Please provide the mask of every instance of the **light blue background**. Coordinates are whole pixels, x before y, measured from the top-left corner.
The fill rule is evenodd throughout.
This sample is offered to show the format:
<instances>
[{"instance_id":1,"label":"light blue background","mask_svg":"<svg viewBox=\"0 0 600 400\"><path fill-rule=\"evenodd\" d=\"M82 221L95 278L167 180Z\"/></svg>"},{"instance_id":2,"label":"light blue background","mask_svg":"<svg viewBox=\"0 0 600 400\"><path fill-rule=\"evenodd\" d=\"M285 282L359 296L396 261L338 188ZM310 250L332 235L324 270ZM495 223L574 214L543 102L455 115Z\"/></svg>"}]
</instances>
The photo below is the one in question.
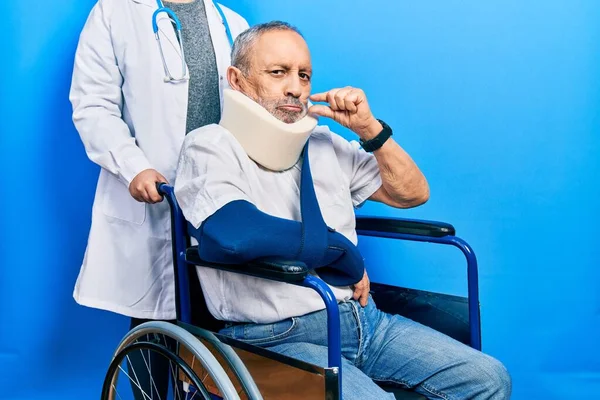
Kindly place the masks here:
<instances>
[{"instance_id":1,"label":"light blue background","mask_svg":"<svg viewBox=\"0 0 600 400\"><path fill-rule=\"evenodd\" d=\"M365 89L375 114L393 126L396 140L411 154L429 179L432 199L424 206L410 211L392 210L369 204L360 213L442 220L454 223L459 234L473 245L479 258L484 350L503 361L514 376L514 399L557 399L596 398L600 392L600 284L598 239L600 176L600 1L339 1L227 1L223 2L244 14L251 24L277 18L296 24L305 34L313 55L315 92L347 84ZM70 296L85 246L97 169L88 161L70 118L68 91L74 51L79 32L94 2L90 0L51 1L7 2L0 52L2 59L0 114L1 183L0 274L0 399L96 399L110 354L129 324L125 318L77 306ZM459 251L420 244L393 246L387 241L362 241L373 280L463 294L465 270ZM355 136L333 124L347 139Z\"/></svg>"}]
</instances>

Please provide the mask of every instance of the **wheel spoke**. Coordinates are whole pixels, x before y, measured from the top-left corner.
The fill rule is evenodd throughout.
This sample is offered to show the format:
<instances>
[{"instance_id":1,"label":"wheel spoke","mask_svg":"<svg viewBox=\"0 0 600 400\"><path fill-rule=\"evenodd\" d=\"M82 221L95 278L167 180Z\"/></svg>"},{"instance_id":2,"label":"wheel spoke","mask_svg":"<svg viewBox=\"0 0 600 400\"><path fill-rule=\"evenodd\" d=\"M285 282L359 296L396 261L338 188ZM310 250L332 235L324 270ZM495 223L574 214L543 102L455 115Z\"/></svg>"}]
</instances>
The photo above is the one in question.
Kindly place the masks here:
<instances>
[{"instance_id":1,"label":"wheel spoke","mask_svg":"<svg viewBox=\"0 0 600 400\"><path fill-rule=\"evenodd\" d=\"M114 390L115 393L117 394L118 398L122 400L122 398L119 393L114 384L112 386Z\"/></svg>"},{"instance_id":2,"label":"wheel spoke","mask_svg":"<svg viewBox=\"0 0 600 400\"><path fill-rule=\"evenodd\" d=\"M162 400L160 394L160 393L154 381L151 366L151 360L150 351L148 348L148 362L146 359L144 355L144 351L142 350L140 351L145 364L148 371L148 374L150 378L151 384L157 394L159 399L157 400ZM154 397L153 394L152 388L151 389L152 397Z\"/></svg>"},{"instance_id":3,"label":"wheel spoke","mask_svg":"<svg viewBox=\"0 0 600 400\"><path fill-rule=\"evenodd\" d=\"M172 364L170 361L169 366L169 367L173 381L174 392L178 395L179 399L182 399L181 394L179 388L180 387L178 374L176 374ZM173 396L176 398L177 400L177 396Z\"/></svg>"},{"instance_id":4,"label":"wheel spoke","mask_svg":"<svg viewBox=\"0 0 600 400\"><path fill-rule=\"evenodd\" d=\"M136 377L136 381L134 381L128 373L120 366L119 365L119 370L120 370L129 378L131 382L135 384L136 386L141 392L145 400L147 398L150 400L152 400L152 398L142 389L140 384ZM130 356L127 356L127 359L130 364L129 357ZM134 376L136 376L135 372L135 370L133 370Z\"/></svg>"},{"instance_id":5,"label":"wheel spoke","mask_svg":"<svg viewBox=\"0 0 600 400\"><path fill-rule=\"evenodd\" d=\"M161 332L159 328L156 333L146 331L123 341L115 355L104 380L102 391L102 400L122 400L130 398L131 389L136 398L143 400L163 400L163 391L166 396L165 400L209 400L213 398L205 382L209 383L212 388L214 384L210 371L210 364L205 365L204 354L200 344L191 344L189 348L177 336L171 337L166 330ZM163 357L170 364L162 377L163 364L161 359L155 357ZM231 386L231 394L239 393L239 387L235 389ZM168 385L165 389L159 386L163 381ZM162 371L152 371L160 366ZM119 380L120 375L128 378ZM123 397L119 392L125 390ZM217 361L212 359L213 363Z\"/></svg>"}]
</instances>

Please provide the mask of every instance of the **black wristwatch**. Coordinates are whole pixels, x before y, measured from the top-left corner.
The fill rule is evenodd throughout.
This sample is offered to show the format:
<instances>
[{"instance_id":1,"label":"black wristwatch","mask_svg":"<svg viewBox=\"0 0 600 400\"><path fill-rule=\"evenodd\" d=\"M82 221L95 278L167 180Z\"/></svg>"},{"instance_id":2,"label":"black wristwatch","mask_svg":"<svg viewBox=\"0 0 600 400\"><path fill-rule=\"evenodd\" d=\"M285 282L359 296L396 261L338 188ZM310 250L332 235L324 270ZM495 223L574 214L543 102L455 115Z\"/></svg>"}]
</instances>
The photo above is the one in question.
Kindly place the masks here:
<instances>
[{"instance_id":1,"label":"black wristwatch","mask_svg":"<svg viewBox=\"0 0 600 400\"><path fill-rule=\"evenodd\" d=\"M372 139L365 141L362 139L360 139L360 143L363 149L367 152L372 152L379 149L392 135L392 130L384 121L377 119L382 125L383 129L377 136Z\"/></svg>"}]
</instances>

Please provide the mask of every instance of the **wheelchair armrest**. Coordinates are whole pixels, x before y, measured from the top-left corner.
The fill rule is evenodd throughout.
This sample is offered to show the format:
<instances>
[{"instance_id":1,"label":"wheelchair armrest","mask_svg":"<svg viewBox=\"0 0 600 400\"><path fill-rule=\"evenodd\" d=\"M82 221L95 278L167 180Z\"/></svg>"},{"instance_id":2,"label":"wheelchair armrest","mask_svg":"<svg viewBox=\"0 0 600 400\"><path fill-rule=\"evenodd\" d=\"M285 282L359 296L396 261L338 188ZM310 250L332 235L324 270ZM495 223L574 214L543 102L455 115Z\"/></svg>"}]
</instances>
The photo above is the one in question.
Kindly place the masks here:
<instances>
[{"instance_id":1,"label":"wheelchair armrest","mask_svg":"<svg viewBox=\"0 0 600 400\"><path fill-rule=\"evenodd\" d=\"M456 232L454 227L450 224L441 222L409 219L397 218L374 217L368 216L356 216L356 231L365 231L387 233L394 233L407 234L419 236L437 237L454 236Z\"/></svg>"},{"instance_id":2,"label":"wheelchair armrest","mask_svg":"<svg viewBox=\"0 0 600 400\"><path fill-rule=\"evenodd\" d=\"M306 265L299 261L287 260L275 258L266 258L253 261L246 264L219 264L206 262L200 258L197 246L193 246L186 249L186 261L192 264L215 269L272 280L289 283L302 282L308 274L308 269Z\"/></svg>"}]
</instances>

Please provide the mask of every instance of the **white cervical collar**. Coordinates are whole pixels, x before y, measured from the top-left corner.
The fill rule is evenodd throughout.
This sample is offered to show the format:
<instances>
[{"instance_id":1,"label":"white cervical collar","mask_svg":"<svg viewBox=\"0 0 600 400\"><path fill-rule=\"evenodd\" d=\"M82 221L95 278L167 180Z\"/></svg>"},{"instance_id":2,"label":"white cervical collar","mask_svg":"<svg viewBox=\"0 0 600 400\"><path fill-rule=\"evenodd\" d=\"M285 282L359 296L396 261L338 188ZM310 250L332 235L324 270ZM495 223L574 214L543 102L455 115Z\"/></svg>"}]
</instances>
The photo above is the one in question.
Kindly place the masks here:
<instances>
[{"instance_id":1,"label":"white cervical collar","mask_svg":"<svg viewBox=\"0 0 600 400\"><path fill-rule=\"evenodd\" d=\"M231 89L225 89L223 93L224 99L222 116L219 124L232 133L244 149L249 157L261 166L274 171L282 171L293 167L299 159L303 148L317 124L317 119L309 115L294 123L288 124L278 119L256 102L242 93Z\"/></svg>"}]
</instances>

